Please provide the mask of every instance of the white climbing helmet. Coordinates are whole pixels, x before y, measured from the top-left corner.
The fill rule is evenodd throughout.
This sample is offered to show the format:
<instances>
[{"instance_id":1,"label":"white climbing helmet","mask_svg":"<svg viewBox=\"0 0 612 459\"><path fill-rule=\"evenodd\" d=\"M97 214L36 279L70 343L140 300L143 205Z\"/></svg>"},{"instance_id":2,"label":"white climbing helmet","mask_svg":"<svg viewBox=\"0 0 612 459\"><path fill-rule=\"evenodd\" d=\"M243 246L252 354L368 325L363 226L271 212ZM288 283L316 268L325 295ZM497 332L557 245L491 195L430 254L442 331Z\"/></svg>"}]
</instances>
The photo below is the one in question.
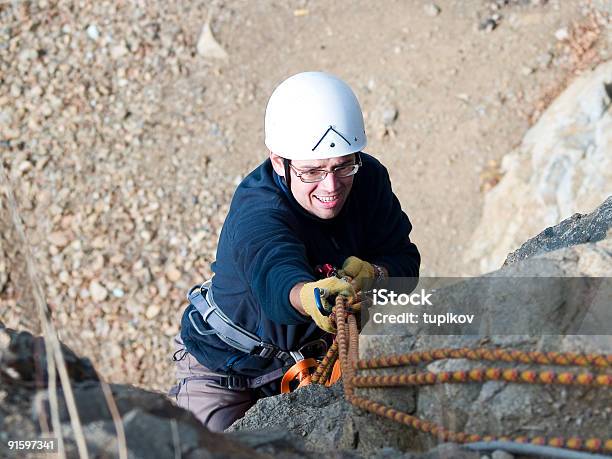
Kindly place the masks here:
<instances>
[{"instance_id":1,"label":"white climbing helmet","mask_svg":"<svg viewBox=\"0 0 612 459\"><path fill-rule=\"evenodd\" d=\"M342 156L361 151L367 143L362 112L356 96L347 84L333 75L321 72L303 72L295 75L285 80L275 89L268 102L265 117L265 143L270 151L284 158L297 160L316 159L324 159Z\"/></svg>"}]
</instances>

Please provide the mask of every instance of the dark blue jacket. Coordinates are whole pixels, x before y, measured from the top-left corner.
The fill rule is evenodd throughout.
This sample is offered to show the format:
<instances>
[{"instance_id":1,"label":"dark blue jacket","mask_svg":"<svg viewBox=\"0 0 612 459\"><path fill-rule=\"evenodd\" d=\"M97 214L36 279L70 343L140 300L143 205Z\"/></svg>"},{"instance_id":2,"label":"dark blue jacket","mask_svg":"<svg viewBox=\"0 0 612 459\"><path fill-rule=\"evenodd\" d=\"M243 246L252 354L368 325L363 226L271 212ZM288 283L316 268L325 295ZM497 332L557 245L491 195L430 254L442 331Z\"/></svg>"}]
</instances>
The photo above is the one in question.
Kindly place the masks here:
<instances>
[{"instance_id":1,"label":"dark blue jacket","mask_svg":"<svg viewBox=\"0 0 612 459\"><path fill-rule=\"evenodd\" d=\"M362 153L362 167L355 176L350 194L339 215L329 220L320 219L304 210L288 191L282 179L274 172L269 158L248 175L237 188L220 236L213 272L212 291L219 308L236 323L284 350L294 350L324 334L309 317L300 314L289 304L289 292L298 282L315 280L314 267L328 262L340 268L345 259L352 255L387 268L391 276L418 277L421 256L409 237L412 226L392 190L387 169L372 156ZM230 347L214 335L202 336L195 331L187 316L194 306L189 306L183 315L181 336L188 351L202 364L211 370L256 376L282 366L281 360L251 356Z\"/></svg>"}]
</instances>

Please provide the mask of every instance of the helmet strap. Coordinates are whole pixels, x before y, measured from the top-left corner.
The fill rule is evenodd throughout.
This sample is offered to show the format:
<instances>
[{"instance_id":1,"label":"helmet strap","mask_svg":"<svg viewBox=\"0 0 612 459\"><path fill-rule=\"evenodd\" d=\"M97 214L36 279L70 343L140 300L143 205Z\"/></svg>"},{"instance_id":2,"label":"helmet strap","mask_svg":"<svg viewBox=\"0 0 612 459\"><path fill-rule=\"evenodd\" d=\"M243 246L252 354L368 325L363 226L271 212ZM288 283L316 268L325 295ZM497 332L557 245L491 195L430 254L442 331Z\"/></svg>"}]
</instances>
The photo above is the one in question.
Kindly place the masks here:
<instances>
[{"instance_id":1,"label":"helmet strap","mask_svg":"<svg viewBox=\"0 0 612 459\"><path fill-rule=\"evenodd\" d=\"M291 184L290 186L291 181L291 177L290 175L291 171L290 164L290 160L286 158L283 158L283 162L285 174L284 177L286 185L288 189L289 193L291 193Z\"/></svg>"}]
</instances>

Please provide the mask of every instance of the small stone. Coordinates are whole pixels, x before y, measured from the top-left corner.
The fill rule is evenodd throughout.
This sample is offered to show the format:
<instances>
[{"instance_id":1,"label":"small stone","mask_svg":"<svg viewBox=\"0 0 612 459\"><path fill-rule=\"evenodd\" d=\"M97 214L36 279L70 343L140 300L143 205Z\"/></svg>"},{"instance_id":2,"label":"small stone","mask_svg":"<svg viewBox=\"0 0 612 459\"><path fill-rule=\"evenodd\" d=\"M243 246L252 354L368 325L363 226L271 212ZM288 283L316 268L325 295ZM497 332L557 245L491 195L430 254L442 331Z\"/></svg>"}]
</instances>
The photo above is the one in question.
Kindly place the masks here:
<instances>
[{"instance_id":1,"label":"small stone","mask_svg":"<svg viewBox=\"0 0 612 459\"><path fill-rule=\"evenodd\" d=\"M555 38L559 41L563 41L568 39L569 37L569 33L567 28L565 27L563 28L561 28L555 31Z\"/></svg>"},{"instance_id":2,"label":"small stone","mask_svg":"<svg viewBox=\"0 0 612 459\"><path fill-rule=\"evenodd\" d=\"M66 271L61 271L58 277L61 283L62 282L64 284L68 284L70 280L70 276L68 272Z\"/></svg>"},{"instance_id":3,"label":"small stone","mask_svg":"<svg viewBox=\"0 0 612 459\"><path fill-rule=\"evenodd\" d=\"M0 329L0 350L8 349L11 339L9 334L4 329Z\"/></svg>"},{"instance_id":4,"label":"small stone","mask_svg":"<svg viewBox=\"0 0 612 459\"><path fill-rule=\"evenodd\" d=\"M441 8L437 5L433 3L429 3L424 5L424 11L426 15L431 17L435 17L439 15L441 11Z\"/></svg>"},{"instance_id":5,"label":"small stone","mask_svg":"<svg viewBox=\"0 0 612 459\"><path fill-rule=\"evenodd\" d=\"M91 243L91 246L96 249L100 249L104 248L105 244L105 238L102 236L98 236L94 238Z\"/></svg>"},{"instance_id":6,"label":"small stone","mask_svg":"<svg viewBox=\"0 0 612 459\"><path fill-rule=\"evenodd\" d=\"M126 48L124 44L119 44L119 45L112 47L110 53L112 58L114 59L118 59L122 57L128 53L128 49Z\"/></svg>"},{"instance_id":7,"label":"small stone","mask_svg":"<svg viewBox=\"0 0 612 459\"><path fill-rule=\"evenodd\" d=\"M161 307L159 305L153 304L149 306L148 306L146 310L145 315L147 319L152 319L156 317L160 312L161 311Z\"/></svg>"},{"instance_id":8,"label":"small stone","mask_svg":"<svg viewBox=\"0 0 612 459\"><path fill-rule=\"evenodd\" d=\"M226 59L228 56L226 52L222 47L215 39L213 35L208 22L203 26L196 48L199 55L207 58L222 59Z\"/></svg>"},{"instance_id":9,"label":"small stone","mask_svg":"<svg viewBox=\"0 0 612 459\"><path fill-rule=\"evenodd\" d=\"M181 277L181 272L173 265L169 265L166 269L165 274L169 281L173 282L177 282Z\"/></svg>"},{"instance_id":10,"label":"small stone","mask_svg":"<svg viewBox=\"0 0 612 459\"><path fill-rule=\"evenodd\" d=\"M112 291L113 296L114 296L118 298L122 298L125 294L125 292L120 288L114 288Z\"/></svg>"},{"instance_id":11,"label":"small stone","mask_svg":"<svg viewBox=\"0 0 612 459\"><path fill-rule=\"evenodd\" d=\"M156 286L158 290L158 296L164 300L167 296L170 290L169 286L165 280L164 278L161 278L157 281Z\"/></svg>"},{"instance_id":12,"label":"small stone","mask_svg":"<svg viewBox=\"0 0 612 459\"><path fill-rule=\"evenodd\" d=\"M116 343L113 343L108 346L108 356L116 359L117 357L121 356L122 352L122 348Z\"/></svg>"},{"instance_id":13,"label":"small stone","mask_svg":"<svg viewBox=\"0 0 612 459\"><path fill-rule=\"evenodd\" d=\"M109 260L110 263L114 265L119 265L124 259L125 258L123 254L117 253L119 254L114 254Z\"/></svg>"},{"instance_id":14,"label":"small stone","mask_svg":"<svg viewBox=\"0 0 612 459\"><path fill-rule=\"evenodd\" d=\"M488 32L490 32L496 29L498 24L497 23L493 18L487 18L479 24L479 28L480 30L484 30Z\"/></svg>"},{"instance_id":15,"label":"small stone","mask_svg":"<svg viewBox=\"0 0 612 459\"><path fill-rule=\"evenodd\" d=\"M18 380L22 378L21 377L18 371L11 367L6 367L3 369L10 378L14 380Z\"/></svg>"},{"instance_id":16,"label":"small stone","mask_svg":"<svg viewBox=\"0 0 612 459\"><path fill-rule=\"evenodd\" d=\"M521 70L521 73L525 76L527 76L533 74L535 70L532 68L528 66L523 66Z\"/></svg>"},{"instance_id":17,"label":"small stone","mask_svg":"<svg viewBox=\"0 0 612 459\"><path fill-rule=\"evenodd\" d=\"M99 302L103 301L108 297L108 293L105 287L97 281L95 280L90 283L89 290L91 297L94 301Z\"/></svg>"},{"instance_id":18,"label":"small stone","mask_svg":"<svg viewBox=\"0 0 612 459\"><path fill-rule=\"evenodd\" d=\"M89 38L95 41L99 38L99 31L96 25L92 24L87 27L86 32Z\"/></svg>"},{"instance_id":19,"label":"small stone","mask_svg":"<svg viewBox=\"0 0 612 459\"><path fill-rule=\"evenodd\" d=\"M24 61L34 60L37 56L37 53L35 49L24 49L26 50L21 51L18 56L19 60Z\"/></svg>"},{"instance_id":20,"label":"small stone","mask_svg":"<svg viewBox=\"0 0 612 459\"><path fill-rule=\"evenodd\" d=\"M26 160L26 161L21 162L18 167L19 172L23 173L22 174L27 172L31 170L33 166L31 162Z\"/></svg>"},{"instance_id":21,"label":"small stone","mask_svg":"<svg viewBox=\"0 0 612 459\"><path fill-rule=\"evenodd\" d=\"M96 253L92 256L92 260L90 264L90 269L95 272L95 271L99 271L103 268L105 263L104 258L104 257L100 252Z\"/></svg>"},{"instance_id":22,"label":"small stone","mask_svg":"<svg viewBox=\"0 0 612 459\"><path fill-rule=\"evenodd\" d=\"M385 126L389 126L391 125L397 120L398 116L398 110L394 107L388 107L383 110L382 118Z\"/></svg>"},{"instance_id":23,"label":"small stone","mask_svg":"<svg viewBox=\"0 0 612 459\"><path fill-rule=\"evenodd\" d=\"M548 52L541 54L537 57L537 61L540 68L544 69L548 67L552 62L554 57L552 53Z\"/></svg>"},{"instance_id":24,"label":"small stone","mask_svg":"<svg viewBox=\"0 0 612 459\"><path fill-rule=\"evenodd\" d=\"M69 242L69 240L68 236L65 232L57 231L49 234L47 238L50 243L54 246L61 248L65 247Z\"/></svg>"},{"instance_id":25,"label":"small stone","mask_svg":"<svg viewBox=\"0 0 612 459\"><path fill-rule=\"evenodd\" d=\"M138 346L140 347L137 347L135 351L134 351L137 358L140 359L146 354L146 350L142 346Z\"/></svg>"}]
</instances>

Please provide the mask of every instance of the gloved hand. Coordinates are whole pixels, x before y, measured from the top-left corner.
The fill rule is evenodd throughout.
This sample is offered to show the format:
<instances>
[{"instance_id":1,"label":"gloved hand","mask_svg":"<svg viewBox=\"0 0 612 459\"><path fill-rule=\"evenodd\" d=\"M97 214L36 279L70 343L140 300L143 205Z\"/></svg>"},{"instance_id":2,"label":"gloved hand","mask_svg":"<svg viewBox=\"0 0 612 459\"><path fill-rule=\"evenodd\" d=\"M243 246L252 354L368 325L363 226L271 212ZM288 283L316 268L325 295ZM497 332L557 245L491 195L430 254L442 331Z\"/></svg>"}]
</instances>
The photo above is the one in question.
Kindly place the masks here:
<instances>
[{"instance_id":1,"label":"gloved hand","mask_svg":"<svg viewBox=\"0 0 612 459\"><path fill-rule=\"evenodd\" d=\"M375 270L373 265L354 256L351 256L344 261L342 268L337 272L341 276L350 276L353 280L353 284L356 290L359 291L363 290L367 283L371 283L375 278Z\"/></svg>"},{"instance_id":2,"label":"gloved hand","mask_svg":"<svg viewBox=\"0 0 612 459\"><path fill-rule=\"evenodd\" d=\"M355 292L351 284L344 280L334 277L330 277L314 282L306 283L301 289L299 293L301 304L304 310L315 322L320 328L330 333L335 333L336 329L329 317L322 314L318 309L315 298L314 289L318 288L324 292L325 296L321 294L321 302L325 310L330 311L334 305L330 303L331 296L344 295L350 298L354 296Z\"/></svg>"}]
</instances>

